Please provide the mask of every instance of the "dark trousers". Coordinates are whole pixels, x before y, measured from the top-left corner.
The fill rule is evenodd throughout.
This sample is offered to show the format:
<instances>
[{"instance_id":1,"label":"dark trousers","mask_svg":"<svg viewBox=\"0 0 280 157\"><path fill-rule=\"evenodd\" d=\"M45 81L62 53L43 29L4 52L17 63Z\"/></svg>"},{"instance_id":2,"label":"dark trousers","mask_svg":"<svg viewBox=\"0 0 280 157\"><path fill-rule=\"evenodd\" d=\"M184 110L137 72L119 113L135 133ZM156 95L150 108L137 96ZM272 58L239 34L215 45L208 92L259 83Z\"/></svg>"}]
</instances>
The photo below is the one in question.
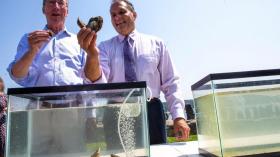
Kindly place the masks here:
<instances>
[{"instance_id":1,"label":"dark trousers","mask_svg":"<svg viewBox=\"0 0 280 157\"><path fill-rule=\"evenodd\" d=\"M148 118L149 132L150 140L150 144L157 144L166 143L166 141L165 116L162 102L159 99L155 98L148 102L147 101ZM110 108L112 109L106 109L104 112L103 122L104 126L105 138L107 146L107 149L121 149L120 140L116 129L117 127L117 123L116 123L118 115L118 109ZM139 131L141 130L140 126L135 126L136 140L136 146L137 148L137 144L141 146L143 144L138 142L142 140L137 140L138 139L142 138L142 133L141 135ZM136 123L141 123L141 119L139 117L135 119Z\"/></svg>"},{"instance_id":2,"label":"dark trousers","mask_svg":"<svg viewBox=\"0 0 280 157\"><path fill-rule=\"evenodd\" d=\"M154 98L149 102L147 103L148 117L149 130L150 140L150 144L157 144L166 143L166 131L165 126L166 124L164 111L162 102L158 98Z\"/></svg>"}]
</instances>

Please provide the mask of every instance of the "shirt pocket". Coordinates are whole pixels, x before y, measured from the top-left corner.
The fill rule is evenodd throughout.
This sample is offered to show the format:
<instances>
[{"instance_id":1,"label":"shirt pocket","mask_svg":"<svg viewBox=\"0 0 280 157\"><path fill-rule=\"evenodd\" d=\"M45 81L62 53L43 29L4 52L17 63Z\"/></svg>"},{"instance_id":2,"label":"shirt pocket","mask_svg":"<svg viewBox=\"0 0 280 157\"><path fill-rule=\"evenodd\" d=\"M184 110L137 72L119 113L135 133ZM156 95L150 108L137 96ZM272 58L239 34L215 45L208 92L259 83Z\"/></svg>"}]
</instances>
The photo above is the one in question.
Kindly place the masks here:
<instances>
[{"instance_id":1,"label":"shirt pocket","mask_svg":"<svg viewBox=\"0 0 280 157\"><path fill-rule=\"evenodd\" d=\"M157 57L149 55L140 55L138 58L138 66L137 66L139 70L137 70L141 73L140 74L146 73L144 74L152 74L156 72L157 71L158 61Z\"/></svg>"}]
</instances>

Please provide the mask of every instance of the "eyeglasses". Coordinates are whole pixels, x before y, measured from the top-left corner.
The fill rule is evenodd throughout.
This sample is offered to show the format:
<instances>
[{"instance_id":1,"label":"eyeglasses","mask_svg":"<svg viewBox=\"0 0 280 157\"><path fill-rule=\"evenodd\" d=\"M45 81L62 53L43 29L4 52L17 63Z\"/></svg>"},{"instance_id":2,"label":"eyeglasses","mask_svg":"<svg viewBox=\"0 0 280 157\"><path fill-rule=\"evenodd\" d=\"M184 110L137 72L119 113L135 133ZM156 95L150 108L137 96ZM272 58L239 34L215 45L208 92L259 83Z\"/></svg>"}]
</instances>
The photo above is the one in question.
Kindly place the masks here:
<instances>
[{"instance_id":1,"label":"eyeglasses","mask_svg":"<svg viewBox=\"0 0 280 157\"><path fill-rule=\"evenodd\" d=\"M47 5L51 6L55 6L56 2L60 7L64 7L67 6L67 2L63 0L47 0L46 3Z\"/></svg>"}]
</instances>

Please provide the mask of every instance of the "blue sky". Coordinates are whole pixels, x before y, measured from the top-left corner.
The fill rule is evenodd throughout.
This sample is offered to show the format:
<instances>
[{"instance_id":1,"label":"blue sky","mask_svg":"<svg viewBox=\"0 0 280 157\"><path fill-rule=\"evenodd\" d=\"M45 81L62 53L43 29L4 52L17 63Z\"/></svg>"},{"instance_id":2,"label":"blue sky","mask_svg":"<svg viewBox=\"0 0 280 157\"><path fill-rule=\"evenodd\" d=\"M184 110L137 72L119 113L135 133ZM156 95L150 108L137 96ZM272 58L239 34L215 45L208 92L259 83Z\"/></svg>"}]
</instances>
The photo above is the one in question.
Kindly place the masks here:
<instances>
[{"instance_id":1,"label":"blue sky","mask_svg":"<svg viewBox=\"0 0 280 157\"><path fill-rule=\"evenodd\" d=\"M183 93L185 98L192 98L190 86L205 76L210 73L240 71L268 69L272 69L279 68L280 48L280 0L177 0L173 1L167 0L132 0L138 13L137 24L137 30L143 33L153 34L164 39L170 51L171 57L181 77L181 82ZM11 0L1 2L0 9L1 28L0 31L0 51L1 55L0 62L0 76L3 77L8 88L18 87L9 77L6 68L13 59L16 52L17 45L21 37L25 33L44 28L45 22L45 18L41 10L42 4L41 0ZM67 28L74 33L78 33L78 27L75 22L78 16L86 22L89 17L99 15L104 17L104 25L98 36L98 42L110 38L116 34L110 22L109 11L110 0L69 0L69 14L66 24Z\"/></svg>"}]
</instances>

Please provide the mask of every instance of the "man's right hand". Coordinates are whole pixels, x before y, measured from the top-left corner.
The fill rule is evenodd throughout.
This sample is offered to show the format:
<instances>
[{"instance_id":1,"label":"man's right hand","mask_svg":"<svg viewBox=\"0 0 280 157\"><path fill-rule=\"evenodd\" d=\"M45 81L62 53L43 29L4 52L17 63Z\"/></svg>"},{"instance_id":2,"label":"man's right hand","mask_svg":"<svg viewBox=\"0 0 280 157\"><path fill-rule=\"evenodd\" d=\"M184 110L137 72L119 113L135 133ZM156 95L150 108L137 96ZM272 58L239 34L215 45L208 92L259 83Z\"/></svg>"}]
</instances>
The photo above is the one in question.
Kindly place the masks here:
<instances>
[{"instance_id":1,"label":"man's right hand","mask_svg":"<svg viewBox=\"0 0 280 157\"><path fill-rule=\"evenodd\" d=\"M96 43L97 38L97 34L89 28L84 27L82 28L81 29L77 35L78 41L78 42L80 45L80 47L86 51L88 55L96 57L97 56L98 56L99 51L97 46Z\"/></svg>"},{"instance_id":2,"label":"man's right hand","mask_svg":"<svg viewBox=\"0 0 280 157\"><path fill-rule=\"evenodd\" d=\"M28 42L30 47L28 51L24 54L24 56L15 63L12 68L12 75L17 78L21 78L26 76L28 74L29 68L32 63L32 62L36 55L39 51L42 46L45 42L49 41L50 37L49 31L45 30L36 30L38 31L31 32L28 36Z\"/></svg>"},{"instance_id":3,"label":"man's right hand","mask_svg":"<svg viewBox=\"0 0 280 157\"><path fill-rule=\"evenodd\" d=\"M39 30L29 33L28 37L28 41L30 46L30 51L34 53L39 51L41 47L45 42L49 41L50 37L50 34L48 30Z\"/></svg>"}]
</instances>

